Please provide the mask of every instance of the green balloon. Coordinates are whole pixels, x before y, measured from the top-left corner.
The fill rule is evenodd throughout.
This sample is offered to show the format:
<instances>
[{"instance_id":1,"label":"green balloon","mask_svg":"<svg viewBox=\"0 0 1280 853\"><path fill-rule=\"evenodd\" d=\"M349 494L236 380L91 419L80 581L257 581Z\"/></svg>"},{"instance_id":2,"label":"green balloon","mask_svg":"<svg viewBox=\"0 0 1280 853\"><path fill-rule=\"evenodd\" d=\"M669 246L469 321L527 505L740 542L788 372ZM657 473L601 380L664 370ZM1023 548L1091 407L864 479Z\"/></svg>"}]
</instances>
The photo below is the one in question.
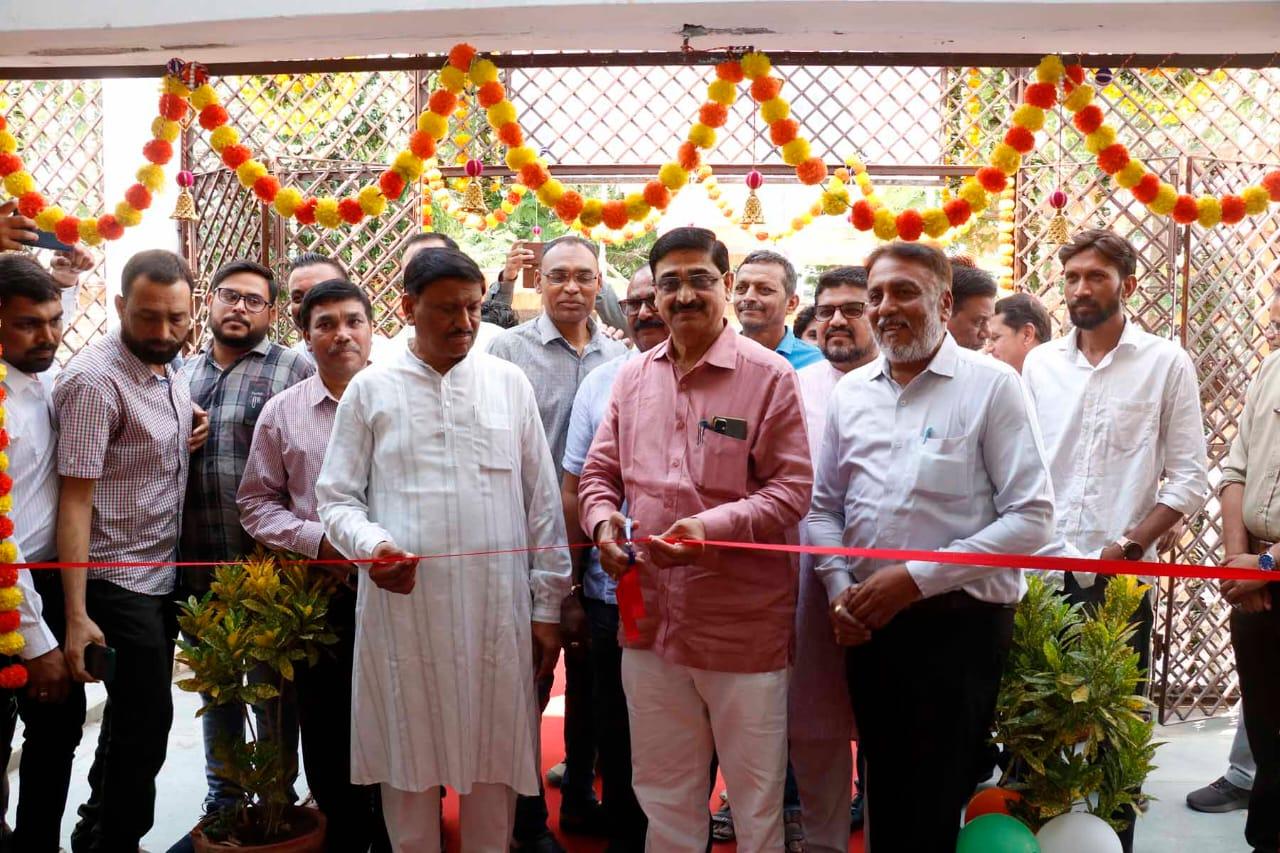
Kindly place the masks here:
<instances>
[{"instance_id":1,"label":"green balloon","mask_svg":"<svg viewBox=\"0 0 1280 853\"><path fill-rule=\"evenodd\" d=\"M988 814L979 817L965 825L960 833L956 853L1040 853L1040 846L1031 830L1015 818L1002 814Z\"/></svg>"}]
</instances>

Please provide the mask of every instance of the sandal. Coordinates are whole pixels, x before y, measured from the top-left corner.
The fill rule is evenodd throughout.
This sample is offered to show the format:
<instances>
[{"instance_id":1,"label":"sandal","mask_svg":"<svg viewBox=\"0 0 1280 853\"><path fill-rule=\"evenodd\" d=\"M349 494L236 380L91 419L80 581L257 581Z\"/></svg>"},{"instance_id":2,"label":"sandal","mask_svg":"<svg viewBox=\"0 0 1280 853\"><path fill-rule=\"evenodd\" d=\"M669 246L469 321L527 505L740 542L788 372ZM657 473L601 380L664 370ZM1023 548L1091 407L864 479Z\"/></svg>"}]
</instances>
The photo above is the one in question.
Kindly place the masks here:
<instances>
[{"instance_id":1,"label":"sandal","mask_svg":"<svg viewBox=\"0 0 1280 853\"><path fill-rule=\"evenodd\" d=\"M734 841L736 837L731 810L729 803L725 800L722 806L711 815L712 831L712 840L717 843Z\"/></svg>"}]
</instances>

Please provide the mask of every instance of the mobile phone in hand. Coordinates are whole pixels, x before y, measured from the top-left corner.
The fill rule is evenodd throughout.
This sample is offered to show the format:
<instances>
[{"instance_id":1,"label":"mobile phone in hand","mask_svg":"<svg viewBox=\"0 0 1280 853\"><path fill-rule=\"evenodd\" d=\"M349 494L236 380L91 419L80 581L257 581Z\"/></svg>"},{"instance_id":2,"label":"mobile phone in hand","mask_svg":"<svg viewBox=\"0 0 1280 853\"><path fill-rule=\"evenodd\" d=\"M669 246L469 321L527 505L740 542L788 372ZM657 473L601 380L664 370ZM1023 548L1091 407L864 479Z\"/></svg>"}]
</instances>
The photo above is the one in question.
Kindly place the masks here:
<instances>
[{"instance_id":1,"label":"mobile phone in hand","mask_svg":"<svg viewBox=\"0 0 1280 853\"><path fill-rule=\"evenodd\" d=\"M27 243L33 247L57 251L70 251L73 247L57 239L53 233L45 231L37 230L36 232L37 236L34 242ZM16 216L20 214L15 213L11 215Z\"/></svg>"},{"instance_id":2,"label":"mobile phone in hand","mask_svg":"<svg viewBox=\"0 0 1280 853\"><path fill-rule=\"evenodd\" d=\"M522 269L522 287L528 289L536 288L535 273L540 266L545 243L530 241L522 241L521 247L531 252L533 256L528 265Z\"/></svg>"},{"instance_id":3,"label":"mobile phone in hand","mask_svg":"<svg viewBox=\"0 0 1280 853\"><path fill-rule=\"evenodd\" d=\"M105 683L110 682L114 677L116 666L116 650L108 646L91 643L85 647L84 654L85 670L94 678Z\"/></svg>"}]
</instances>

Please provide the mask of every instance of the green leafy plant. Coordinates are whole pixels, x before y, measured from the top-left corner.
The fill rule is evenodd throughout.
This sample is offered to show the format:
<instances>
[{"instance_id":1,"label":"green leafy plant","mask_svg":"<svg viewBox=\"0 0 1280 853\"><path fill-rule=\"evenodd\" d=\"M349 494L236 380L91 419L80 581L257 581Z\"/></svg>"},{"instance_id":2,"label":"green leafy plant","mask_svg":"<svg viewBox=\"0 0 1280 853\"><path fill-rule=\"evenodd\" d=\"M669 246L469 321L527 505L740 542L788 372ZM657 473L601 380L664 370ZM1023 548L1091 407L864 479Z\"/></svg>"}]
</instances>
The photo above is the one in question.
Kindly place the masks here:
<instances>
[{"instance_id":1,"label":"green leafy plant","mask_svg":"<svg viewBox=\"0 0 1280 853\"><path fill-rule=\"evenodd\" d=\"M210 697L197 716L219 706L233 705L241 709L250 738L247 742L236 739L215 745L215 756L222 764L221 772L243 792L238 801L208 819L202 828L210 839L256 845L290 837L293 831L286 819L289 781L283 756L267 732L255 731L251 706L266 706L276 732L281 729L282 708L277 699L295 676L295 665L316 663L324 647L339 640L329 629L327 617L333 581L308 569L305 561L258 552L242 563L218 566L210 590L200 599L192 597L180 606L179 625L195 642L179 639L179 661L191 668L192 676L177 682L181 689Z\"/></svg>"},{"instance_id":2,"label":"green leafy plant","mask_svg":"<svg viewBox=\"0 0 1280 853\"><path fill-rule=\"evenodd\" d=\"M1130 620L1148 588L1132 577L1116 576L1108 583L1104 603L1096 609L1070 604L1038 577L1029 577L1028 592L1017 611L1012 648L997 703L996 742L1005 745L1012 759L1001 785L1020 791L1024 799L1014 806L1014 813L1034 829L1081 804L1119 831L1125 828L1159 744L1152 741L1151 703L1134 693L1145 676L1130 642L1135 630Z\"/></svg>"}]
</instances>

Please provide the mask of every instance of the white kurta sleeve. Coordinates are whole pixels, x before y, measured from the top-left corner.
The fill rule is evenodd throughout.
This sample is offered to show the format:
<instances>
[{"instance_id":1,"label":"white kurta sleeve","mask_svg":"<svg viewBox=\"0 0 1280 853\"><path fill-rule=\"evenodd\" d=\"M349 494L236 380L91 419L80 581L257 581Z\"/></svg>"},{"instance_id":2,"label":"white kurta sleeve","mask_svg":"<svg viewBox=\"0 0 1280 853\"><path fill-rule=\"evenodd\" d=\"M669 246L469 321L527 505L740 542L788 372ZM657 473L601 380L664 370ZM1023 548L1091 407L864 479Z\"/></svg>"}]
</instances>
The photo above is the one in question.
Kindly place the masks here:
<instances>
[{"instance_id":1,"label":"white kurta sleeve","mask_svg":"<svg viewBox=\"0 0 1280 853\"><path fill-rule=\"evenodd\" d=\"M346 390L338 406L324 461L315 487L319 515L330 543L346 557L351 559L368 558L381 542L394 542L390 533L370 519L368 491L374 452L374 436L368 422L369 396L358 376Z\"/></svg>"},{"instance_id":2,"label":"white kurta sleeve","mask_svg":"<svg viewBox=\"0 0 1280 853\"><path fill-rule=\"evenodd\" d=\"M521 374L517 387L515 409L520 425L520 472L527 523L527 542L532 549L567 544L562 502L552 458L539 415L532 387ZM533 597L532 619L536 622L559 623L561 602L569 590L571 579L571 561L567 547L530 551L530 586Z\"/></svg>"},{"instance_id":3,"label":"white kurta sleeve","mask_svg":"<svg viewBox=\"0 0 1280 853\"><path fill-rule=\"evenodd\" d=\"M820 449L814 469L814 481L810 510L803 524L809 543L823 547L842 547L846 522L844 504L850 472L840 470L840 460L842 453L840 429L841 394L838 389L833 395L827 412L824 432L820 440ZM815 558L814 571L824 584L829 600L833 600L845 589L855 582L846 557L828 555Z\"/></svg>"}]
</instances>

